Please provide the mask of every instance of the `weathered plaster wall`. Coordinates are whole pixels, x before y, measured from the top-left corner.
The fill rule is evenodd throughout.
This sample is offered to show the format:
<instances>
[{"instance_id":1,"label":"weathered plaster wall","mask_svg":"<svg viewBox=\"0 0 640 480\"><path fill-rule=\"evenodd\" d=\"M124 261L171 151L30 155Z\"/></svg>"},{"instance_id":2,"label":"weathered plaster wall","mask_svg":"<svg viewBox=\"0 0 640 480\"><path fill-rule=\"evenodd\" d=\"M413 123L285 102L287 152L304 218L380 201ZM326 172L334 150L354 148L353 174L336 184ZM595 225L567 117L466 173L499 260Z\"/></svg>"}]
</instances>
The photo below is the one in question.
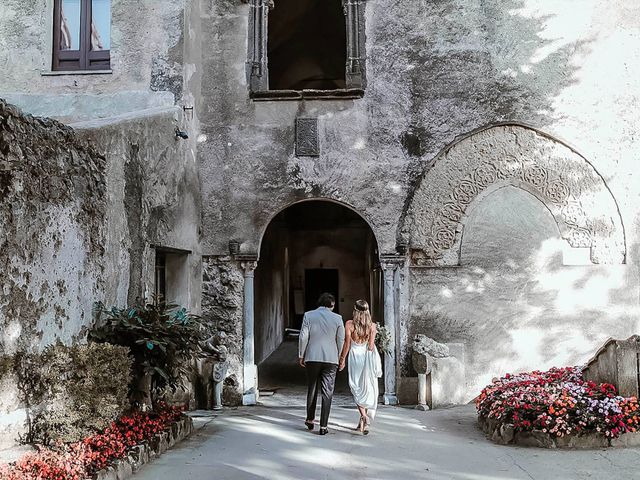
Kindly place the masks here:
<instances>
[{"instance_id":1,"label":"weathered plaster wall","mask_svg":"<svg viewBox=\"0 0 640 480\"><path fill-rule=\"evenodd\" d=\"M415 188L406 220L401 229L411 248L411 264L418 266L448 266L452 269L412 269L411 318L402 325L409 338L416 333L428 332L444 342L463 341L467 347L468 389L469 399L494 376L509 370L517 371L584 362L599 343L610 336L626 336L640 328L637 292L638 278L636 267L624 263L627 259L625 231L618 206L606 184L589 163L562 144L521 126L500 126L478 132L459 141L440 155ZM408 345L404 344L402 371L410 372Z\"/></svg>"},{"instance_id":2,"label":"weathered plaster wall","mask_svg":"<svg viewBox=\"0 0 640 480\"><path fill-rule=\"evenodd\" d=\"M51 71L52 48L53 0L4 0L0 12L0 96L33 114L52 117L65 121L75 121L106 117L139 110L163 106L169 106L182 101L186 82L190 83L195 68L192 55L185 56L184 21L191 9L191 1L156 0L152 1L124 0L112 1L111 44L111 73L94 75L45 75Z\"/></svg>"},{"instance_id":3,"label":"weathered plaster wall","mask_svg":"<svg viewBox=\"0 0 640 480\"><path fill-rule=\"evenodd\" d=\"M20 348L40 348L58 338L65 342L83 339L92 321L91 312L95 300L122 306L153 293L154 245L190 251L180 290L182 304L199 314L202 278L199 242L200 198L195 150L197 125L196 110L171 108L176 103L194 107L199 86L199 48L193 48L198 28L184 28L185 18L199 10L199 2L149 1L112 1L112 24L111 73L86 75L50 75L53 1L49 0L5 1L0 8L0 95L32 114L52 117L72 124L78 133L51 121L26 121L36 126L26 129L2 108L0 120L4 126L0 168L4 175L0 203L4 218L0 224L3 268L0 322L0 354ZM9 438L14 438L24 417L3 399L0 424ZM191 133L189 141L176 139L176 127Z\"/></svg>"},{"instance_id":4,"label":"weathered plaster wall","mask_svg":"<svg viewBox=\"0 0 640 480\"><path fill-rule=\"evenodd\" d=\"M211 48L204 59L202 126L208 140L200 147L205 207L203 228L217 235L207 235L207 251L223 253L228 237L246 241L242 249L255 251L261 232L276 211L298 198L329 197L352 205L372 223L384 251L394 251L396 227L412 185L440 150L458 136L494 122L509 120L533 124L578 146L621 197L630 186L620 162L634 158L631 133L638 118L635 78L640 66L638 55L637 7L625 1L535 2L522 0L470 2L453 1L403 4L379 0L367 2L367 58L369 84L363 100L284 102L252 102L248 99L244 71L248 7L231 2L215 2L202 11L203 42ZM318 159L294 157L294 119L298 116L318 116L322 155ZM252 175L237 175L251 170Z\"/></svg>"},{"instance_id":5,"label":"weathered plaster wall","mask_svg":"<svg viewBox=\"0 0 640 480\"><path fill-rule=\"evenodd\" d=\"M197 313L200 305L201 277L199 238L200 199L198 173L195 158L195 139L183 140L175 137L175 127L186 122L179 107L143 111L114 118L73 124L78 131L105 152L108 159L107 182L109 206L104 219L106 231L105 258L105 298L119 305L135 302L139 298L148 298L153 294L155 255L153 246L166 247L191 252L188 257L188 290L186 306Z\"/></svg>"},{"instance_id":6,"label":"weathered plaster wall","mask_svg":"<svg viewBox=\"0 0 640 480\"><path fill-rule=\"evenodd\" d=\"M1 162L2 250L2 347L8 351L42 347L57 338L67 341L82 337L90 324L93 301L124 306L153 293L154 271L154 245L189 251L186 306L197 313L200 305L201 277L199 238L200 196L193 141L176 140L174 129L182 120L182 111L176 108L147 111L137 116L74 124L75 130L57 122L25 116L16 108L0 102Z\"/></svg>"},{"instance_id":7,"label":"weathered plaster wall","mask_svg":"<svg viewBox=\"0 0 640 480\"><path fill-rule=\"evenodd\" d=\"M461 266L446 268L413 268L411 274L411 320L407 326L409 337L424 332L443 342L464 342L467 372L467 393L469 400L496 375L509 371L521 371L554 366L579 364L586 361L603 338L610 336L620 338L640 328L636 301L630 269L626 266L566 265L565 241L561 238L554 218L541 202L529 193L515 187L510 186L495 191L478 203L468 217L462 246ZM402 362L405 375L411 371L408 347L404 348Z\"/></svg>"},{"instance_id":8,"label":"weathered plaster wall","mask_svg":"<svg viewBox=\"0 0 640 480\"><path fill-rule=\"evenodd\" d=\"M17 109L0 100L0 282L0 353L10 354L19 349L38 349L58 338L67 342L83 336L85 327L91 322L92 303L102 295L104 284L102 256L104 251L105 231L103 220L107 212L106 163L104 155L69 128L57 122L25 116Z\"/></svg>"},{"instance_id":9,"label":"weathered plaster wall","mask_svg":"<svg viewBox=\"0 0 640 480\"><path fill-rule=\"evenodd\" d=\"M544 296L527 279L543 270L534 263L522 268L529 273L514 273L499 262L481 267L499 278L513 278L542 310L527 310L503 297L503 293L521 294L502 283L475 295L465 290L484 278L474 267L423 269L398 272L398 310L405 347L411 329L418 323L445 343L463 337L469 348L493 350L493 342L508 351L502 363L476 357L488 371L556 362L577 361L612 332L627 335L639 327L633 320L640 307L640 183L637 172L637 127L640 123L637 80L640 76L640 4L624 0L448 0L437 2L398 2L375 0L366 2L366 48L368 85L363 100L258 102L249 100L245 76L248 6L225 0L202 6L202 41L209 49L203 60L201 125L204 137L198 151L203 189L204 252L223 254L230 239L242 240L242 252L256 254L262 233L275 213L298 199L324 197L349 204L371 224L383 253L394 253L397 239L404 240L403 221L409 209L432 211L419 192L441 191L440 203L448 196L446 179L430 167L447 145L481 127L507 121L529 124L574 146L579 154L557 159L570 184L592 185L591 180L601 177L597 192L610 192L604 203L587 196L576 199L582 208L591 210L581 217L599 229L595 239L610 238L606 262L584 254L584 242L576 241L567 249L567 263L619 263L623 251L626 267L560 266ZM516 326L535 316L534 327L552 333L557 310L543 311L549 299L562 293L583 300L572 302L573 313L561 318L567 344L549 342L550 353L532 357L512 345L509 331L484 336L477 334L488 317L481 310L502 301L503 318L517 319ZM316 158L294 156L294 121L299 116L318 117L321 154ZM587 283L606 277L623 295L610 295L595 310L587 294ZM419 320L426 309L443 311L460 323L439 325ZM537 158L519 160L551 162L559 151L545 148ZM500 157L500 152L490 136L486 150ZM449 300L437 293L447 284L454 294ZM469 389L485 381L472 379L478 370L470 369ZM592 320L587 334L582 333L586 317ZM556 210L555 219L573 219ZM582 346L565 353L572 341ZM617 312L628 311L623 322ZM563 224L558 235L567 237ZM577 224L581 232L589 225Z\"/></svg>"},{"instance_id":10,"label":"weathered plaster wall","mask_svg":"<svg viewBox=\"0 0 640 480\"><path fill-rule=\"evenodd\" d=\"M604 227L599 232L624 232L625 266L619 268L626 297L608 296L600 331L593 333L594 346L606 335L618 309L637 316L640 303L640 183L637 172L638 149L640 54L640 4L626 0L457 0L406 2L374 0L366 1L366 51L368 84L364 98L358 100L261 102L249 101L245 75L249 5L237 1L140 2L121 0L113 4L113 71L112 75L41 77L50 56L50 0L5 1L0 15L0 90L13 94L31 110L59 114L61 118L81 120L173 103L169 97L182 90L182 100L196 108L187 125L198 139L198 163L202 181L204 253L214 259L227 253L229 239L241 240L243 253L257 253L262 233L275 214L290 203L307 198L329 198L350 205L370 223L383 253L394 253L409 210L428 210L421 191L439 190L446 199L446 176L440 175L434 161L447 145L480 127L508 121L529 124L574 146L592 167L590 179L598 176L620 214L612 229L601 223L600 203L586 202L597 214L583 217ZM120 183L112 198L126 198L110 217L112 241L121 241L147 261L131 260L115 247L106 254L125 265L113 275L109 288L118 299L144 289L142 283L130 285L119 272L132 270L144 277L150 250L142 244L155 232L150 219L134 226L130 212L146 208L137 190L142 180L125 183L122 178L142 178L134 141L126 132L113 133L119 140L105 140L123 159L123 165L110 167ZM476 299L464 296L468 273L464 269L399 271L398 311L403 339L426 306L443 309L458 317L472 309L476 301L490 301L490 292ZM294 156L294 120L300 116L318 117L321 154L318 158ZM554 289L584 292L586 287L563 272ZM460 296L456 305L432 293L449 281ZM612 271L618 267L585 267L588 278ZM454 326L441 328L443 342L458 335ZM498 264L482 266L501 275L511 275ZM505 315L521 315L513 305L505 303ZM417 277L438 277L440 270L450 273L430 283ZM575 303L575 311L590 310L590 304ZM139 125L135 132L160 139ZM578 337L579 321L566 331ZM202 301L211 302L207 288ZM570 254L583 247L578 241ZM627 321L623 329L637 328ZM455 250L465 244L461 236ZM620 252L618 239L612 251ZM559 162L569 166L574 158ZM150 182L143 192L153 192Z\"/></svg>"},{"instance_id":11,"label":"weathered plaster wall","mask_svg":"<svg viewBox=\"0 0 640 480\"><path fill-rule=\"evenodd\" d=\"M155 257L152 245L191 251L187 261L185 306L199 314L202 281L198 226L200 215L199 182L194 150L195 141L176 140L175 127L183 120L181 109L174 108L149 111L135 115L74 125L75 130L55 121L30 117L0 100L0 322L0 354L13 354L17 349L37 350L59 339L64 342L83 341L93 321L92 310L95 301L123 307L139 298L148 298L153 291ZM0 425L4 439L12 440L20 430L24 417L11 395L11 388L7 387L0 396Z\"/></svg>"}]
</instances>

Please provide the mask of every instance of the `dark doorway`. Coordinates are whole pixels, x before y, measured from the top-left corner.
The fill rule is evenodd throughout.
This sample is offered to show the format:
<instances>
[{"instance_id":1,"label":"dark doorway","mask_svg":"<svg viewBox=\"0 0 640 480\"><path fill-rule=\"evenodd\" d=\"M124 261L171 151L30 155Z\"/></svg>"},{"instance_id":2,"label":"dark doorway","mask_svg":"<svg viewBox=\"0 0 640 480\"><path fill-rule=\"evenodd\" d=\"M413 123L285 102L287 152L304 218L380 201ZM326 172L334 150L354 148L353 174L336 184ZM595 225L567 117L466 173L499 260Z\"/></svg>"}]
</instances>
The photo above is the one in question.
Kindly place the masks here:
<instances>
[{"instance_id":1,"label":"dark doorway","mask_svg":"<svg viewBox=\"0 0 640 480\"><path fill-rule=\"evenodd\" d=\"M317 308L317 303L318 299L322 293L331 293L336 299L336 304L334 310L335 313L340 313L339 309L340 305L339 298L339 269L305 269L305 312Z\"/></svg>"},{"instance_id":2,"label":"dark doorway","mask_svg":"<svg viewBox=\"0 0 640 480\"><path fill-rule=\"evenodd\" d=\"M305 370L297 365L297 340L296 331L300 328L304 312L317 308L318 297L326 290L336 297L335 311L343 316L345 321L350 319L354 303L357 299L364 299L371 303L374 320L382 323L381 279L376 240L370 227L362 217L352 210L336 203L322 200L312 200L295 204L281 212L271 221L263 237L258 264L255 274L255 353L259 371L259 387L262 391L305 388ZM338 391L348 391L345 369L338 377Z\"/></svg>"}]
</instances>

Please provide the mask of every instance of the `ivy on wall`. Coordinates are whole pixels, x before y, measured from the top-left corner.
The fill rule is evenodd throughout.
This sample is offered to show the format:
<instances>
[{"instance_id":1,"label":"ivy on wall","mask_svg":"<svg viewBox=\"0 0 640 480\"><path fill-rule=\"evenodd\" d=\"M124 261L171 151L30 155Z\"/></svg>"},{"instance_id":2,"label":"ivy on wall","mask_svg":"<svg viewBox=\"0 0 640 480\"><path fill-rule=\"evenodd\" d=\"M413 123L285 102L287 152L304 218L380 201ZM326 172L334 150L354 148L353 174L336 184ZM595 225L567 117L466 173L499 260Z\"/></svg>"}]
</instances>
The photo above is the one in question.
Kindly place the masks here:
<instances>
[{"instance_id":1,"label":"ivy on wall","mask_svg":"<svg viewBox=\"0 0 640 480\"><path fill-rule=\"evenodd\" d=\"M48 347L41 353L31 353L19 352L12 356L0 357L0 378L13 375L20 397L20 401L27 410L27 432L20 438L21 442L48 444L54 441L72 442L80 440L93 432L102 430L129 408L128 389L131 373L132 359L127 348L105 344L93 344L68 346L57 344Z\"/></svg>"}]
</instances>

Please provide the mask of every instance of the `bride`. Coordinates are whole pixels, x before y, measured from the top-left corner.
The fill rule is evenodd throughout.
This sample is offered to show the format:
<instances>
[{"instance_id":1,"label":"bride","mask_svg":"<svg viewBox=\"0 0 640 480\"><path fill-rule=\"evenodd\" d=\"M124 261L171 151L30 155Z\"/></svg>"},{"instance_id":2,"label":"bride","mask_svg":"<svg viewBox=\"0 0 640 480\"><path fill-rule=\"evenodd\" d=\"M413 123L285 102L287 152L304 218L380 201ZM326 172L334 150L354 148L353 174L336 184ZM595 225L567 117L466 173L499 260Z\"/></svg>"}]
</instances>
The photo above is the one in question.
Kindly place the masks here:
<instances>
[{"instance_id":1,"label":"bride","mask_svg":"<svg viewBox=\"0 0 640 480\"><path fill-rule=\"evenodd\" d=\"M345 333L345 342L340 357L339 371L344 370L347 354L349 361L348 371L349 375L349 385L360 414L360 419L357 428L364 435L369 433L370 420L374 420L378 401L378 378L382 376L382 369L380 356L375 346L376 324L372 321L368 303L363 300L359 300L354 304L353 319L346 322Z\"/></svg>"}]
</instances>

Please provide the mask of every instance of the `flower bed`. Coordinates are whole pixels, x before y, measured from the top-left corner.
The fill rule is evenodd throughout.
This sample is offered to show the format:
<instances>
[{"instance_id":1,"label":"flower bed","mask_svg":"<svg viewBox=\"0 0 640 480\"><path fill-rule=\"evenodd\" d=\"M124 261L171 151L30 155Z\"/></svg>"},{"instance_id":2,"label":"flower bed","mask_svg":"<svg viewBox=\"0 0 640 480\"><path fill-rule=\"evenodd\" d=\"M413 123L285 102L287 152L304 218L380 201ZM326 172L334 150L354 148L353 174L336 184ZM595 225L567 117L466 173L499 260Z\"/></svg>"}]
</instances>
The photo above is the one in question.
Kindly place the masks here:
<instances>
[{"instance_id":1,"label":"flower bed","mask_svg":"<svg viewBox=\"0 0 640 480\"><path fill-rule=\"evenodd\" d=\"M146 442L157 444L155 450L166 450L167 445L162 449L159 444L163 441L163 434L166 442L167 432L172 433L178 421L184 417L181 408L162 405L156 411L147 413L135 412L121 417L101 433L90 436L79 442L42 447L35 452L26 454L16 462L10 465L0 466L0 478L4 480L81 480L92 477L111 465L126 457L128 453L136 450L140 458L140 445ZM138 463L145 463L138 457Z\"/></svg>"},{"instance_id":2,"label":"flower bed","mask_svg":"<svg viewBox=\"0 0 640 480\"><path fill-rule=\"evenodd\" d=\"M493 440L502 443L518 443L549 447L570 446L607 446L623 435L634 434L634 438L640 438L640 408L637 399L620 397L612 385L588 382L583 379L581 368L577 367L554 368L546 372L537 371L515 375L508 374L485 387L476 401L480 424ZM576 442L574 437L588 437L588 441Z\"/></svg>"}]
</instances>

